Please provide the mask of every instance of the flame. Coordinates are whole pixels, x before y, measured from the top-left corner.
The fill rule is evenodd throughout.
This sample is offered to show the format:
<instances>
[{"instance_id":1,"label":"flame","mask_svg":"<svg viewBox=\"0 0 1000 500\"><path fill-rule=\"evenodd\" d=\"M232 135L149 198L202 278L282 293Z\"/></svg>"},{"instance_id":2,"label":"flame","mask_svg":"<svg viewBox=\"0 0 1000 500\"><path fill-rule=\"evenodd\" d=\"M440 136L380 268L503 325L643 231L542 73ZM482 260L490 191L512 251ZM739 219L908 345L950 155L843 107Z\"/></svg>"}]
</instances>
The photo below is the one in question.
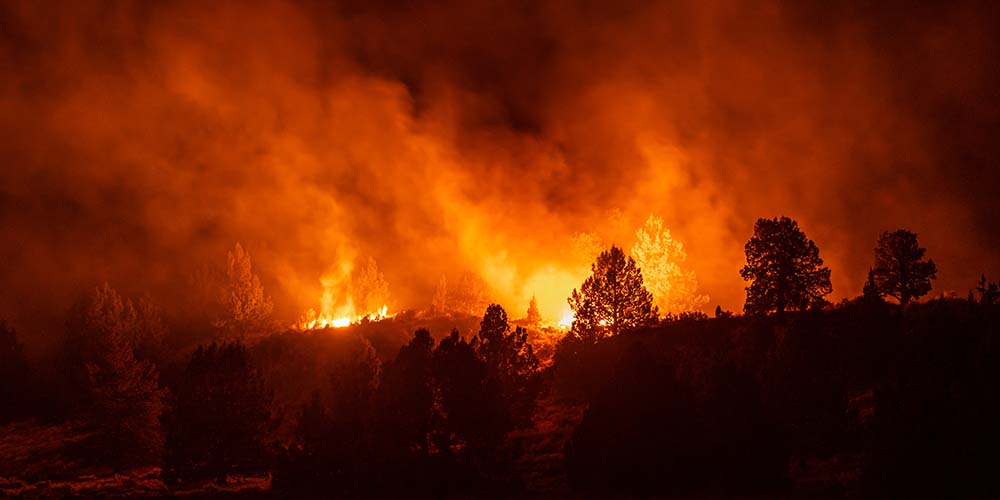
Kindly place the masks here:
<instances>
[{"instance_id":1,"label":"flame","mask_svg":"<svg viewBox=\"0 0 1000 500\"><path fill-rule=\"evenodd\" d=\"M349 313L339 312L335 314L318 313L311 308L297 326L303 330L334 328L342 328L365 321L380 321L392 317L388 312L387 305L383 304L377 311L366 314L356 315ZM350 304L341 309L353 312L353 306Z\"/></svg>"}]
</instances>

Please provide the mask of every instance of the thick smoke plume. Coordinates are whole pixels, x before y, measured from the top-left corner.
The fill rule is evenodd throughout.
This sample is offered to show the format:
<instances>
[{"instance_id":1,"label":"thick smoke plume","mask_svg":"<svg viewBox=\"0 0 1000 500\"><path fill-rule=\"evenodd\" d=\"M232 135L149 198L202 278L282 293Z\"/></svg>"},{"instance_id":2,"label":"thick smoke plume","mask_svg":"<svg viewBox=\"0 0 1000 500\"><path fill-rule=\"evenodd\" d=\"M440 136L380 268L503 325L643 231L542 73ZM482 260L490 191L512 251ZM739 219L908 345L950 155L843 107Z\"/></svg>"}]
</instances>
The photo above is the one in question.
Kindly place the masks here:
<instances>
[{"instance_id":1,"label":"thick smoke plume","mask_svg":"<svg viewBox=\"0 0 1000 500\"><path fill-rule=\"evenodd\" d=\"M553 0L536 2L5 2L0 11L0 220L5 240L0 247L0 312L31 337L57 328L68 305L82 290L106 281L128 294L148 294L178 315L192 273L202 265L224 265L226 252L239 242L249 251L280 317L292 321L321 299L323 275L348 273L344 266L372 256L389 283L395 308L427 306L441 275L482 274L504 306L521 313L534 293L544 314L556 318L581 277L570 254L574 234L592 232L627 249L647 216L657 214L685 248L703 292L727 309L741 308L743 248L757 216L791 215L816 242L833 272L834 299L859 294L879 231L905 226L915 231L941 269L935 290L966 293L981 273L998 274L996 138L1000 129L997 11L989 2L924 4L849 2L833 9L824 2L574 2Z\"/></svg>"}]
</instances>

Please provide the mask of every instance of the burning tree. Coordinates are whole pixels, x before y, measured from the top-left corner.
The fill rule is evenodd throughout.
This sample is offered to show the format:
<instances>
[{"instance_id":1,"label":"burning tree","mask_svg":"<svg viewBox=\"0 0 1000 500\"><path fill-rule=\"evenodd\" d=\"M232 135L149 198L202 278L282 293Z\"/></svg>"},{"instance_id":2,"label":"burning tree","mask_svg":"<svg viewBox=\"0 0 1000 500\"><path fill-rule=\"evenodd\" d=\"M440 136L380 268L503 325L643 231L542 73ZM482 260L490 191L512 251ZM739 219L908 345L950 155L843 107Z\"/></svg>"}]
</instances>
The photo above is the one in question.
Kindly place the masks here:
<instances>
[{"instance_id":1,"label":"burning tree","mask_svg":"<svg viewBox=\"0 0 1000 500\"><path fill-rule=\"evenodd\" d=\"M609 335L616 335L626 330L649 325L658 320L658 309L653 303L652 294L644 287L642 272L634 259L626 256L620 248L612 246L610 250L601 253L592 267L592 276L586 279L579 290L574 289L568 302L574 314L574 318L571 334L585 340L594 341Z\"/></svg>"},{"instance_id":2,"label":"burning tree","mask_svg":"<svg viewBox=\"0 0 1000 500\"><path fill-rule=\"evenodd\" d=\"M482 277L472 272L463 272L455 286L449 285L446 277L442 276L437 285L432 300L432 310L438 314L451 312L476 315L490 304L490 290L488 285Z\"/></svg>"},{"instance_id":3,"label":"burning tree","mask_svg":"<svg viewBox=\"0 0 1000 500\"><path fill-rule=\"evenodd\" d=\"M529 302L529 304L526 315L526 320L529 325L534 325L536 326L540 324L542 320L541 314L538 308L537 300L535 296L533 295Z\"/></svg>"},{"instance_id":4,"label":"burning tree","mask_svg":"<svg viewBox=\"0 0 1000 500\"><path fill-rule=\"evenodd\" d=\"M926 249L919 246L916 233L903 229L890 232L882 232L875 250L875 265L873 269L873 281L878 291L882 294L896 298L903 305L907 304L910 300L924 295L931 290L931 280L936 278L936 266L932 260L923 260Z\"/></svg>"},{"instance_id":5,"label":"burning tree","mask_svg":"<svg viewBox=\"0 0 1000 500\"><path fill-rule=\"evenodd\" d=\"M682 244L673 238L669 230L663 228L663 220L651 214L644 226L637 231L636 240L631 252L642 272L646 288L650 291L659 310L666 313L680 313L700 310L709 300L708 296L697 293L698 283L694 271L686 270L682 267L687 257Z\"/></svg>"},{"instance_id":6,"label":"burning tree","mask_svg":"<svg viewBox=\"0 0 1000 500\"><path fill-rule=\"evenodd\" d=\"M388 303L389 297L388 285L374 258L369 257L359 260L351 274L350 287L350 293L356 313L360 315L367 315L378 311Z\"/></svg>"},{"instance_id":7,"label":"burning tree","mask_svg":"<svg viewBox=\"0 0 1000 500\"><path fill-rule=\"evenodd\" d=\"M249 254L237 243L234 250L228 253L227 281L222 294L222 302L225 307L225 315L216 322L216 326L224 330L229 338L244 339L248 334L266 331L270 326L273 306L269 298L265 296L263 288L258 277L254 274Z\"/></svg>"},{"instance_id":8,"label":"burning tree","mask_svg":"<svg viewBox=\"0 0 1000 500\"><path fill-rule=\"evenodd\" d=\"M825 267L814 242L806 237L795 221L787 217L770 219L759 218L754 225L754 234L745 246L747 263L740 272L743 279L752 282L746 287L747 295L744 311L749 314L765 314L771 311L783 312L787 309L804 309L823 302L823 297L832 291L829 268Z\"/></svg>"}]
</instances>

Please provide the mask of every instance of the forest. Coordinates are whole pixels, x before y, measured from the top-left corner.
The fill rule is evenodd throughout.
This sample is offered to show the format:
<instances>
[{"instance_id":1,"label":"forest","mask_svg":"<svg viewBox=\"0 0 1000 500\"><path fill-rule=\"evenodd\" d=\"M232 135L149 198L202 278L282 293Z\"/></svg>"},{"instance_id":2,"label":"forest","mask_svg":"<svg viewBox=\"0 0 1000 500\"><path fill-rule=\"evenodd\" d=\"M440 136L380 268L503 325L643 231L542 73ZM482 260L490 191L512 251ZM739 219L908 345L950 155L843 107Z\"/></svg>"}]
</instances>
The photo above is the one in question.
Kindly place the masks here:
<instances>
[{"instance_id":1,"label":"forest","mask_svg":"<svg viewBox=\"0 0 1000 500\"><path fill-rule=\"evenodd\" d=\"M993 0L228 0L1 0L0 5L0 499L209 498L254 499L823 499L1000 498L994 455L999 451L1000 309L1000 2Z\"/></svg>"},{"instance_id":2,"label":"forest","mask_svg":"<svg viewBox=\"0 0 1000 500\"><path fill-rule=\"evenodd\" d=\"M364 317L346 327L278 328L248 254L239 245L230 255L217 319L181 334L148 299L129 300L106 283L85 294L66 315L63 347L44 364L27 360L13 327L0 328L2 414L0 484L4 494L22 498L135 496L152 497L233 495L246 498L690 497L795 498L993 496L1000 494L988 457L1000 445L997 342L1000 288L984 276L967 297L927 297L937 270L912 232L902 229L880 235L862 295L836 303L828 302L830 276L817 247L791 218L758 219L745 250L746 305L740 314L717 307L713 316L695 311L660 315L635 259L615 246L598 254L589 277L567 298L575 317L569 329L544 325L532 300L523 317L511 318L501 306L489 303L480 318L468 311L478 303L445 294L426 310L408 310L389 317Z\"/></svg>"}]
</instances>

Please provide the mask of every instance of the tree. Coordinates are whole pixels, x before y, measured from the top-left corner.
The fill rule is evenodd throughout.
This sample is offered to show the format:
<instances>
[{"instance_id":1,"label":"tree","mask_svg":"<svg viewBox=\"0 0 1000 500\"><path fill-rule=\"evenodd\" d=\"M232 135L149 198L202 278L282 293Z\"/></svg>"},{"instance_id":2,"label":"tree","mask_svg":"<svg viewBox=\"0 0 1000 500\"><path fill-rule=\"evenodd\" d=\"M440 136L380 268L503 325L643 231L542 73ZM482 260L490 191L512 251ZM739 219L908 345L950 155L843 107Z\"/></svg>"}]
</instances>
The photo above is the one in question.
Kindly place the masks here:
<instances>
[{"instance_id":1,"label":"tree","mask_svg":"<svg viewBox=\"0 0 1000 500\"><path fill-rule=\"evenodd\" d=\"M262 375L252 361L246 347L239 343L213 344L206 348L201 346L194 352L175 389L172 411L166 420L167 428L165 475L168 480L191 478L214 478L221 483L225 482L229 473L261 470L265 453L263 439L269 427L272 394L266 387Z\"/></svg>"},{"instance_id":2,"label":"tree","mask_svg":"<svg viewBox=\"0 0 1000 500\"><path fill-rule=\"evenodd\" d=\"M650 215L644 226L637 231L636 240L631 252L643 274L645 286L652 294L660 312L667 313L680 313L700 310L709 300L708 296L697 293L698 285L695 273L682 267L687 257L683 244L672 237L669 230L663 228L663 219Z\"/></svg>"},{"instance_id":3,"label":"tree","mask_svg":"<svg viewBox=\"0 0 1000 500\"><path fill-rule=\"evenodd\" d=\"M23 414L28 394L27 389L28 367L22 344L18 342L16 331L4 321L0 321L0 424Z\"/></svg>"},{"instance_id":4,"label":"tree","mask_svg":"<svg viewBox=\"0 0 1000 500\"><path fill-rule=\"evenodd\" d=\"M448 289L446 277L442 275L436 286L432 300L432 311L438 314L445 314L448 310Z\"/></svg>"},{"instance_id":5,"label":"tree","mask_svg":"<svg viewBox=\"0 0 1000 500\"><path fill-rule=\"evenodd\" d=\"M510 410L516 424L522 425L530 422L537 387L534 383L540 365L527 339L527 331L521 327L511 330L506 312L498 304L493 304L488 307L481 323L481 329L471 344L481 359L486 363L488 376L496 380L500 385L506 405Z\"/></svg>"},{"instance_id":6,"label":"tree","mask_svg":"<svg viewBox=\"0 0 1000 500\"><path fill-rule=\"evenodd\" d=\"M470 272L465 272L461 276L457 286L454 290L450 291L449 300L450 305L457 311L466 314L477 314L489 304L490 296L489 287L480 275Z\"/></svg>"},{"instance_id":7,"label":"tree","mask_svg":"<svg viewBox=\"0 0 1000 500\"><path fill-rule=\"evenodd\" d=\"M432 434L432 442L437 452L447 455L458 453L472 460L485 459L494 456L506 433L511 427L509 417L504 406L499 385L496 380L488 376L488 368L476 353L473 346L454 329L449 336L442 339L433 354L432 369L434 378L436 407L440 419Z\"/></svg>"},{"instance_id":8,"label":"tree","mask_svg":"<svg viewBox=\"0 0 1000 500\"><path fill-rule=\"evenodd\" d=\"M434 342L428 330L418 329L409 343L401 347L396 358L384 367L383 382L380 387L378 399L379 403L380 434L387 447L402 447L389 454L427 456L430 451L428 439L434 414L434 397L432 379L432 361Z\"/></svg>"},{"instance_id":9,"label":"tree","mask_svg":"<svg viewBox=\"0 0 1000 500\"><path fill-rule=\"evenodd\" d=\"M529 305L527 311L526 320L529 325L539 325L542 320L540 312L538 308L536 297L533 295L529 302Z\"/></svg>"},{"instance_id":10,"label":"tree","mask_svg":"<svg viewBox=\"0 0 1000 500\"><path fill-rule=\"evenodd\" d=\"M227 282L222 295L222 302L225 307L224 317L217 320L216 325L226 331L228 337L240 340L245 339L248 334L259 333L268 329L273 307L270 298L266 297L259 279L253 272L251 259L238 242L234 250L228 253Z\"/></svg>"},{"instance_id":11,"label":"tree","mask_svg":"<svg viewBox=\"0 0 1000 500\"><path fill-rule=\"evenodd\" d=\"M919 247L916 234L903 228L892 232L885 231L880 236L875 250L874 283L881 294L896 298L903 306L911 300L927 294L931 289L931 280L936 278L936 266L932 260L922 260L927 249Z\"/></svg>"},{"instance_id":12,"label":"tree","mask_svg":"<svg viewBox=\"0 0 1000 500\"><path fill-rule=\"evenodd\" d=\"M592 342L609 335L616 335L624 331L649 325L657 321L658 313L651 294L643 285L643 274L633 258L626 256L620 248L612 246L610 250L602 252L592 266L592 275L585 280L578 292L575 288L568 302L575 315L571 333L580 338Z\"/></svg>"},{"instance_id":13,"label":"tree","mask_svg":"<svg viewBox=\"0 0 1000 500\"><path fill-rule=\"evenodd\" d=\"M1000 300L1000 282L996 283L988 282L984 274L983 274L977 285L976 290L980 295L980 303L986 305L997 304Z\"/></svg>"},{"instance_id":14,"label":"tree","mask_svg":"<svg viewBox=\"0 0 1000 500\"><path fill-rule=\"evenodd\" d=\"M165 354L163 346L168 332L159 307L147 297L140 297L135 305L136 319L136 327L130 340L136 357L141 360L160 362L164 360Z\"/></svg>"},{"instance_id":15,"label":"tree","mask_svg":"<svg viewBox=\"0 0 1000 500\"><path fill-rule=\"evenodd\" d=\"M600 237L595 233L577 233L572 239L568 247L570 254L570 260L573 264L574 269L579 269L583 274L589 268L602 251L604 246Z\"/></svg>"},{"instance_id":16,"label":"tree","mask_svg":"<svg viewBox=\"0 0 1000 500\"><path fill-rule=\"evenodd\" d=\"M817 247L799 228L795 221L787 217L770 219L759 218L754 225L754 234L745 246L747 263L741 270L742 278L751 283L746 287L747 297L744 309L747 314L765 314L772 311L783 312L788 309L801 310L824 303L823 297L831 292L830 270L824 266Z\"/></svg>"},{"instance_id":17,"label":"tree","mask_svg":"<svg viewBox=\"0 0 1000 500\"><path fill-rule=\"evenodd\" d=\"M278 487L297 490L300 494L313 493L321 489L333 496L343 496L358 486L358 482L369 468L372 447L368 446L372 434L374 397L380 382L380 363L370 343L363 339L354 345L348 358L333 364L330 374L330 391L315 391L310 401L303 406L295 430L295 440L273 473Z\"/></svg>"},{"instance_id":18,"label":"tree","mask_svg":"<svg viewBox=\"0 0 1000 500\"><path fill-rule=\"evenodd\" d=\"M389 297L388 284L373 258L369 257L360 261L351 273L350 291L353 304L358 315L366 315L378 311L382 306L387 304Z\"/></svg>"},{"instance_id":19,"label":"tree","mask_svg":"<svg viewBox=\"0 0 1000 500\"><path fill-rule=\"evenodd\" d=\"M874 270L870 268L868 272L868 275L863 287L862 294L862 299L873 302L882 302L884 295L879 289L876 283L875 284Z\"/></svg>"},{"instance_id":20,"label":"tree","mask_svg":"<svg viewBox=\"0 0 1000 500\"><path fill-rule=\"evenodd\" d=\"M164 391L159 388L158 371L152 362L135 358L133 342L143 330L144 326L131 302L121 298L113 288L105 284L75 304L67 321L67 349L71 380L82 399L83 410L100 431L102 447L106 460L118 467L156 463L162 450L163 438L159 421L163 408Z\"/></svg>"}]
</instances>

